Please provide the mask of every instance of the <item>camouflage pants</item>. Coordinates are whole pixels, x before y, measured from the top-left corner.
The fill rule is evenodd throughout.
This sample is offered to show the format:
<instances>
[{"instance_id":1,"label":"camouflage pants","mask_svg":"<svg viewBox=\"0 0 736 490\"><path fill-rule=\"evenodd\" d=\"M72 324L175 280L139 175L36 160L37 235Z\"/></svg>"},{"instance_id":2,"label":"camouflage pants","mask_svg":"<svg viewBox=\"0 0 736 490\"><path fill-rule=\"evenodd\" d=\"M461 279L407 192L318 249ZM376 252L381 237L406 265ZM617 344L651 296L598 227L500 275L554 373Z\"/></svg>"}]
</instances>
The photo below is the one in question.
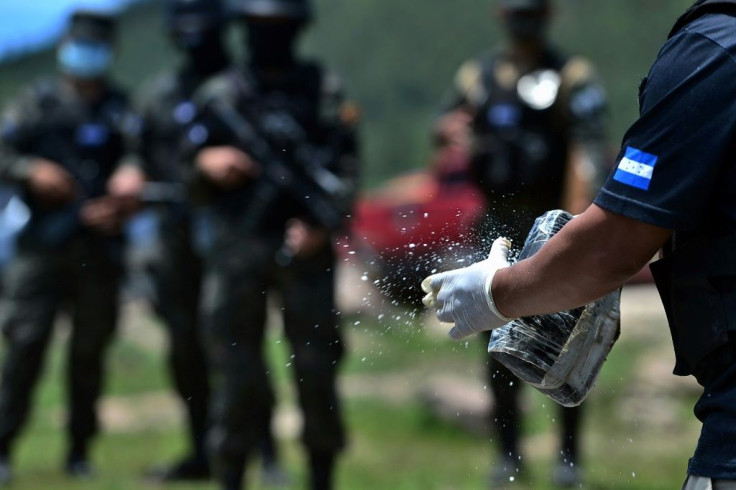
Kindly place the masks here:
<instances>
[{"instance_id":1,"label":"camouflage pants","mask_svg":"<svg viewBox=\"0 0 736 490\"><path fill-rule=\"evenodd\" d=\"M297 390L304 417L303 442L309 450L337 453L344 445L345 438L336 386L337 367L344 350L334 307L334 257L331 250L326 250L318 256L307 260L294 260L284 266L278 266L274 258L281 241L236 236L220 242L207 261L204 286L203 317L208 353L214 376L212 415L214 426L209 437L216 471L221 476L241 472L245 461L262 433L271 401L267 372L262 353L266 315L266 293L277 292L282 300L282 312L285 334L290 342Z\"/></svg>"},{"instance_id":2,"label":"camouflage pants","mask_svg":"<svg viewBox=\"0 0 736 490\"><path fill-rule=\"evenodd\" d=\"M52 334L55 317L61 308L67 309L71 316L72 324L68 356L69 435L73 443L84 445L97 431L96 403L102 391L105 352L114 334L118 313L118 287L121 275L120 261L113 257L107 245L93 239L79 239L62 250L50 252L20 251L9 265L4 278L4 293L0 310L0 328L7 343L7 352L3 364L0 385L0 444L6 449L23 426L28 416L32 394L41 372L46 349Z\"/></svg>"},{"instance_id":3,"label":"camouflage pants","mask_svg":"<svg viewBox=\"0 0 736 490\"><path fill-rule=\"evenodd\" d=\"M154 288L153 307L167 329L169 342L168 365L178 394L186 405L192 446L195 452L203 453L207 424L207 414L209 399L209 386L207 366L201 335L198 325L202 267L201 259L193 252L188 222L184 220L175 220L164 217L153 255L146 267Z\"/></svg>"}]
</instances>

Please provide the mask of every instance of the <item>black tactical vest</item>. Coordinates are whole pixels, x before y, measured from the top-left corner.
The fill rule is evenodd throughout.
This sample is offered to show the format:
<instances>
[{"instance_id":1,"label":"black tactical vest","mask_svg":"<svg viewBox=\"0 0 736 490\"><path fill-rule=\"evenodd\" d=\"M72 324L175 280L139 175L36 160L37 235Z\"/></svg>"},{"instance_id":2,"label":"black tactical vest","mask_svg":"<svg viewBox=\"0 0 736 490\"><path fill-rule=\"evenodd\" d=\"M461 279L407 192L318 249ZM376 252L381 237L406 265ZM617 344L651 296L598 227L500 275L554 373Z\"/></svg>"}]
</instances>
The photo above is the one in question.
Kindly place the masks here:
<instances>
[{"instance_id":1,"label":"black tactical vest","mask_svg":"<svg viewBox=\"0 0 736 490\"><path fill-rule=\"evenodd\" d=\"M126 151L126 138L124 134L127 124L134 124L125 97L113 90L108 91L98 103L91 105L84 102L71 92L60 82L40 84L36 90L36 102L44 116L41 121L26 130L30 132L22 137L24 148L17 149L24 153L52 161L60 165L70 173L77 183L79 191L78 201L58 209L49 209L42 207L29 196L25 199L32 213L31 221L19 238L21 246L56 247L62 245L79 230L78 220L79 206L86 200L106 195L106 184Z\"/></svg>"},{"instance_id":2,"label":"black tactical vest","mask_svg":"<svg viewBox=\"0 0 736 490\"><path fill-rule=\"evenodd\" d=\"M98 197L106 193L106 183L126 151L126 144L122 129L130 114L125 99L117 93L108 92L98 104L89 105L69 93L58 85L40 90L38 103L43 113L43 119L33 129L33 133L28 140L28 153L60 164L75 178L86 198Z\"/></svg>"},{"instance_id":3,"label":"black tactical vest","mask_svg":"<svg viewBox=\"0 0 736 490\"><path fill-rule=\"evenodd\" d=\"M663 251L664 257L650 266L667 315L676 356L675 374L684 376L694 374L701 384L706 385L712 372L719 374L719 369L713 367L736 360L736 354L729 343L736 333L736 226L712 210L711 219L694 232L676 232ZM674 36L689 23L708 13L724 13L736 16L736 1L718 0L699 1L677 21L670 35Z\"/></svg>"},{"instance_id":4,"label":"black tactical vest","mask_svg":"<svg viewBox=\"0 0 736 490\"><path fill-rule=\"evenodd\" d=\"M496 67L500 60L496 56L484 63L482 77L487 99L477 112L474 122L475 145L472 162L472 172L491 203L502 198L508 205L504 208L513 209L519 206L543 210L559 207L563 191L563 183L569 147L567 127L560 105L561 72L567 59L549 50L544 55L537 69L510 87L503 86L497 78ZM523 95L524 84L532 85L545 77L554 87L555 93L539 101Z\"/></svg>"},{"instance_id":5,"label":"black tactical vest","mask_svg":"<svg viewBox=\"0 0 736 490\"><path fill-rule=\"evenodd\" d=\"M227 84L227 99L219 102L230 103L240 117L246 120L269 147L272 154L276 154L282 162L291 167L297 180L302 169L296 161L298 154L307 148L323 145L330 136L330 131L321 123L323 71L317 64L305 63L296 65L277 79L272 79L247 66L226 73L221 80ZM219 213L230 215L232 219L244 219L250 222L250 217L257 215L256 223L241 226L254 232L282 236L285 222L290 219L308 214L303 205L285 192L280 191L276 197L269 197L267 209L254 212L264 200L260 196L265 188L261 179L255 179L242 188L227 191L212 187L207 190L208 198L216 207ZM250 151L234 135L233 129L219 114L211 112L205 116L209 130L208 145L221 144L239 146L245 151ZM265 167L269 166L269 161L259 161Z\"/></svg>"},{"instance_id":6,"label":"black tactical vest","mask_svg":"<svg viewBox=\"0 0 736 490\"><path fill-rule=\"evenodd\" d=\"M160 90L147 113L142 139L142 147L143 157L147 163L146 170L152 180L175 182L182 182L186 180L188 161L185 133L197 116L197 108L193 100L194 93L204 80L188 70L172 74L162 81Z\"/></svg>"}]
</instances>

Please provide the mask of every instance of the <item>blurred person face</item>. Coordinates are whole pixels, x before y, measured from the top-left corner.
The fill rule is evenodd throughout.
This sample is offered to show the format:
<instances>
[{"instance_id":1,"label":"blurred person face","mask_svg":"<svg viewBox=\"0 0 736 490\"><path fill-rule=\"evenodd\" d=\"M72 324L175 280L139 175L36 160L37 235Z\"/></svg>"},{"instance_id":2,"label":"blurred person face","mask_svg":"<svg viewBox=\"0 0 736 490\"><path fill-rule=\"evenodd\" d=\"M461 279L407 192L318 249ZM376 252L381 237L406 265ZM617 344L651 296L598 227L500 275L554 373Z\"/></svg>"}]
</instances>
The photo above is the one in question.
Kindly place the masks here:
<instances>
[{"instance_id":1,"label":"blurred person face","mask_svg":"<svg viewBox=\"0 0 736 490\"><path fill-rule=\"evenodd\" d=\"M541 44L545 41L547 32L549 13L548 8L502 8L500 11L500 16L507 34L511 41L518 44Z\"/></svg>"},{"instance_id":2,"label":"blurred person face","mask_svg":"<svg viewBox=\"0 0 736 490\"><path fill-rule=\"evenodd\" d=\"M245 17L247 47L251 58L251 62L257 66L273 68L288 66L294 62L297 38L303 27L303 22L291 18L273 17Z\"/></svg>"},{"instance_id":3,"label":"blurred person face","mask_svg":"<svg viewBox=\"0 0 736 490\"><path fill-rule=\"evenodd\" d=\"M109 43L100 40L69 37L61 42L57 51L57 59L60 71L71 78L84 81L102 79L112 66L114 56L113 46Z\"/></svg>"}]
</instances>

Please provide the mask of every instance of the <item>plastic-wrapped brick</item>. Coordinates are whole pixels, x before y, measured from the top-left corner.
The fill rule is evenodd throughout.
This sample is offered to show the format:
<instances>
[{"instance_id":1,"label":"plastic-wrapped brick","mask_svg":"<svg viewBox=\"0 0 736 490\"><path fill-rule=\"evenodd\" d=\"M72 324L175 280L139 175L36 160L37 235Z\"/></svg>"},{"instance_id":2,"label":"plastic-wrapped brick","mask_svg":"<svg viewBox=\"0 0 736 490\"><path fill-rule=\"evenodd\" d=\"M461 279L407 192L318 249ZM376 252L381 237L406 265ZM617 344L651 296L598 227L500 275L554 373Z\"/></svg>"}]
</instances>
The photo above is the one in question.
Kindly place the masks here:
<instances>
[{"instance_id":1,"label":"plastic-wrapped brick","mask_svg":"<svg viewBox=\"0 0 736 490\"><path fill-rule=\"evenodd\" d=\"M577 406L583 401L593 386L604 361L618 337L620 329L620 289L586 306L558 313L520 318L492 332L488 350L491 355L521 379L564 406ZM533 255L573 217L570 213L559 210L547 212L536 220L517 260L522 260Z\"/></svg>"}]
</instances>

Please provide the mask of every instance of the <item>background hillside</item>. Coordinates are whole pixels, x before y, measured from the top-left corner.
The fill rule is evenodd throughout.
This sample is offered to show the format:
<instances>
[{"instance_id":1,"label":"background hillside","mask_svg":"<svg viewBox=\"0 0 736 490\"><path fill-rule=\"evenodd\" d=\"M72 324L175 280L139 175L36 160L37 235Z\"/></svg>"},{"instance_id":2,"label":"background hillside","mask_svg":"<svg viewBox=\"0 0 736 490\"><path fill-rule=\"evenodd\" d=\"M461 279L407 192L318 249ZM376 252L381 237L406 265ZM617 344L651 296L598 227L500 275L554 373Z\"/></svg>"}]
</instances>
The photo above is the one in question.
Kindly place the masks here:
<instances>
[{"instance_id":1,"label":"background hillside","mask_svg":"<svg viewBox=\"0 0 736 490\"><path fill-rule=\"evenodd\" d=\"M491 3L486 0L398 0L384 1L362 0L316 0L319 18L305 38L304 51L309 54L316 53L345 79L350 95L363 107L364 119L362 132L366 159L366 185L372 186L399 171L424 165L429 151L428 134L434 112L456 69L465 58L488 49L500 36L491 12ZM611 129L609 136L612 145L617 145L626 127L636 115L637 82L643 77L676 18L693 0L558 0L556 20L551 36L565 51L585 55L596 64L610 96ZM116 72L118 79L130 87L136 87L150 75L175 62L176 57L166 43L157 2L150 1L129 10L123 17L121 57ZM53 53L45 52L0 65L0 104L17 91L20 85L42 73L53 69ZM232 44L239 48L241 38L233 33Z\"/></svg>"}]
</instances>

